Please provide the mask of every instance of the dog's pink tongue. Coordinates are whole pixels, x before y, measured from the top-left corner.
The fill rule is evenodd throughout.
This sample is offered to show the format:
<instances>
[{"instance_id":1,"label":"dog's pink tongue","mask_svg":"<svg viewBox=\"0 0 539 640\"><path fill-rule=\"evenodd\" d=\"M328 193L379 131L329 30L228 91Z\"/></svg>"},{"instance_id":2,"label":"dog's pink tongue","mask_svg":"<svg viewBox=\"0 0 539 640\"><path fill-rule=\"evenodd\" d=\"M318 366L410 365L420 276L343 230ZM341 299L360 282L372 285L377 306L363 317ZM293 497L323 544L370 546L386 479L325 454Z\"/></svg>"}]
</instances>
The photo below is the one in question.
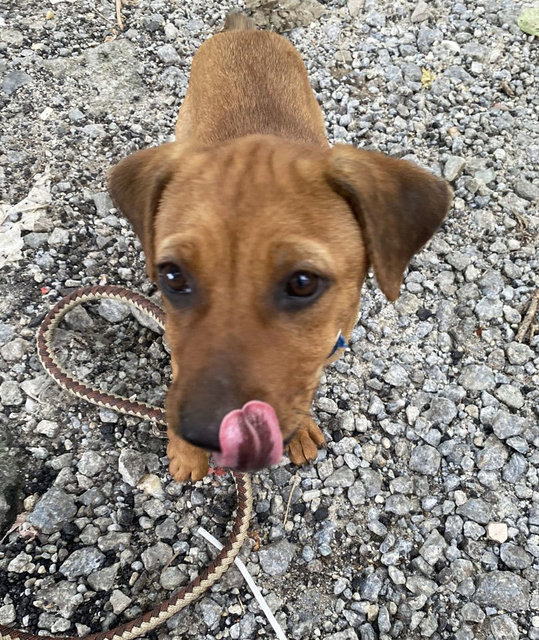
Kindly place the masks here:
<instances>
[{"instance_id":1,"label":"dog's pink tongue","mask_svg":"<svg viewBox=\"0 0 539 640\"><path fill-rule=\"evenodd\" d=\"M283 453L283 441L277 417L274 410L269 404L259 401L252 401L245 404L243 408L229 412L222 421L219 432L219 439L221 452L213 455L217 465L244 471L260 469L278 463Z\"/></svg>"}]
</instances>

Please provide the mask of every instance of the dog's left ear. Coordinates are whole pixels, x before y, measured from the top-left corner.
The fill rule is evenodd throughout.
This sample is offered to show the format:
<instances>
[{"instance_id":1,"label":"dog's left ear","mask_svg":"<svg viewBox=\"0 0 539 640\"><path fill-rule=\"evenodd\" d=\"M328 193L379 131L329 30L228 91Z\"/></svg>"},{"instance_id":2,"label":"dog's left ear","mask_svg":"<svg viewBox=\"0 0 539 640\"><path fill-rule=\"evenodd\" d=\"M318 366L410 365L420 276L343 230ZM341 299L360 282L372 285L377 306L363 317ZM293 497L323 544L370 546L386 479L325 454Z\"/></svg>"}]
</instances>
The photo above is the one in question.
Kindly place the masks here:
<instances>
[{"instance_id":1,"label":"dog's left ear","mask_svg":"<svg viewBox=\"0 0 539 640\"><path fill-rule=\"evenodd\" d=\"M398 297L404 271L411 258L430 238L445 218L452 200L452 191L446 182L409 162L389 157L377 152L358 150L348 145L336 145L329 153L329 163L325 174L332 188L347 201L357 218L363 234L369 261L372 265L379 285L388 299L393 301Z\"/></svg>"},{"instance_id":2,"label":"dog's left ear","mask_svg":"<svg viewBox=\"0 0 539 640\"><path fill-rule=\"evenodd\" d=\"M108 190L116 207L128 218L141 242L144 251L148 276L154 281L158 278L154 257L155 252L154 243L154 227L155 219L163 191L179 166L184 152L184 146L174 142L137 152L119 162L110 172L108 183Z\"/></svg>"}]
</instances>

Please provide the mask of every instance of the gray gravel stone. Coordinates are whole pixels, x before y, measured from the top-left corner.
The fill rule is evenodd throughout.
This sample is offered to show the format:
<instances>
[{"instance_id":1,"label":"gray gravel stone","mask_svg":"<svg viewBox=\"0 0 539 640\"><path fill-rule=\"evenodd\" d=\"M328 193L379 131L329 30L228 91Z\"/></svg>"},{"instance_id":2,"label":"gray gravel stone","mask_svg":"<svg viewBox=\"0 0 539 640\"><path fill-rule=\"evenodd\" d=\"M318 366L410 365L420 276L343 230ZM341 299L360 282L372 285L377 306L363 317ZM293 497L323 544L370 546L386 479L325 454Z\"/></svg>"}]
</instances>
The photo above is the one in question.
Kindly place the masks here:
<instances>
[{"instance_id":1,"label":"gray gravel stone","mask_svg":"<svg viewBox=\"0 0 539 640\"><path fill-rule=\"evenodd\" d=\"M216 602L211 598L207 597L200 601L199 607L201 611L204 622L210 630L217 628L223 612L222 606Z\"/></svg>"},{"instance_id":2,"label":"gray gravel stone","mask_svg":"<svg viewBox=\"0 0 539 640\"><path fill-rule=\"evenodd\" d=\"M286 540L282 540L271 544L265 548L260 550L259 555L260 565L265 573L272 576L282 575L286 573L291 562L296 552L295 546Z\"/></svg>"},{"instance_id":3,"label":"gray gravel stone","mask_svg":"<svg viewBox=\"0 0 539 640\"><path fill-rule=\"evenodd\" d=\"M517 640L521 637L516 623L507 615L501 615L490 618L490 630L494 639L495 640Z\"/></svg>"},{"instance_id":4,"label":"gray gravel stone","mask_svg":"<svg viewBox=\"0 0 539 640\"><path fill-rule=\"evenodd\" d=\"M491 369L483 365L478 365L472 364L465 367L459 379L459 383L466 389L470 391L483 391L493 388L494 384L494 376Z\"/></svg>"},{"instance_id":5,"label":"gray gravel stone","mask_svg":"<svg viewBox=\"0 0 539 640\"><path fill-rule=\"evenodd\" d=\"M94 477L103 471L106 467L106 463L103 457L95 451L88 451L83 453L77 465L79 472L89 477Z\"/></svg>"},{"instance_id":6,"label":"gray gravel stone","mask_svg":"<svg viewBox=\"0 0 539 640\"><path fill-rule=\"evenodd\" d=\"M16 612L15 607L11 604L7 604L0 607L0 625L10 625L16 621Z\"/></svg>"},{"instance_id":7,"label":"gray gravel stone","mask_svg":"<svg viewBox=\"0 0 539 640\"><path fill-rule=\"evenodd\" d=\"M524 397L518 388L509 384L503 384L495 390L494 394L496 398L511 408L516 409L520 409L524 403Z\"/></svg>"},{"instance_id":8,"label":"gray gravel stone","mask_svg":"<svg viewBox=\"0 0 539 640\"><path fill-rule=\"evenodd\" d=\"M402 387L406 385L409 381L408 373L402 366L398 364L393 364L387 371L384 376L385 382L395 387Z\"/></svg>"},{"instance_id":9,"label":"gray gravel stone","mask_svg":"<svg viewBox=\"0 0 539 640\"><path fill-rule=\"evenodd\" d=\"M22 404L24 400L18 383L10 380L5 380L0 386L0 401L3 405L8 406L18 406Z\"/></svg>"},{"instance_id":10,"label":"gray gravel stone","mask_svg":"<svg viewBox=\"0 0 539 640\"><path fill-rule=\"evenodd\" d=\"M493 571L480 577L478 582L478 586L474 596L474 600L481 605L493 607L507 611L517 611L526 609L529 604L529 590L530 586L528 581L515 574L505 571Z\"/></svg>"},{"instance_id":11,"label":"gray gravel stone","mask_svg":"<svg viewBox=\"0 0 539 640\"><path fill-rule=\"evenodd\" d=\"M24 86L30 84L32 80L31 76L24 72L20 71L10 71L4 78L2 85L2 90L5 94L10 95L14 93L19 89Z\"/></svg>"},{"instance_id":12,"label":"gray gravel stone","mask_svg":"<svg viewBox=\"0 0 539 640\"><path fill-rule=\"evenodd\" d=\"M27 516L26 521L41 531L46 534L51 534L62 529L65 525L73 519L77 511L73 498L61 489L52 486L42 497L35 506L33 511Z\"/></svg>"},{"instance_id":13,"label":"gray gravel stone","mask_svg":"<svg viewBox=\"0 0 539 640\"><path fill-rule=\"evenodd\" d=\"M504 440L508 438L522 434L526 428L527 422L525 419L509 412L501 410L496 415L493 421L492 425L494 432L500 439Z\"/></svg>"},{"instance_id":14,"label":"gray gravel stone","mask_svg":"<svg viewBox=\"0 0 539 640\"><path fill-rule=\"evenodd\" d=\"M526 550L519 546L511 543L505 543L500 546L500 557L506 566L511 569L520 570L525 569L532 565L532 556Z\"/></svg>"},{"instance_id":15,"label":"gray gravel stone","mask_svg":"<svg viewBox=\"0 0 539 640\"><path fill-rule=\"evenodd\" d=\"M521 365L526 364L529 360L533 358L533 352L529 346L525 344L517 342L512 342L507 345L506 350L507 357L510 363L514 365Z\"/></svg>"},{"instance_id":16,"label":"gray gravel stone","mask_svg":"<svg viewBox=\"0 0 539 640\"><path fill-rule=\"evenodd\" d=\"M354 484L355 480L355 475L353 471L347 467L343 466L338 469L334 472L325 480L324 485L327 487L350 487Z\"/></svg>"},{"instance_id":17,"label":"gray gravel stone","mask_svg":"<svg viewBox=\"0 0 539 640\"><path fill-rule=\"evenodd\" d=\"M71 329L82 332L91 328L94 326L94 321L85 309L80 305L74 308L64 316L66 323Z\"/></svg>"},{"instance_id":18,"label":"gray gravel stone","mask_svg":"<svg viewBox=\"0 0 539 640\"><path fill-rule=\"evenodd\" d=\"M492 507L481 498L471 498L457 508L457 514L461 515L479 524L487 524L491 520L492 512Z\"/></svg>"},{"instance_id":19,"label":"gray gravel stone","mask_svg":"<svg viewBox=\"0 0 539 640\"><path fill-rule=\"evenodd\" d=\"M409 466L411 470L424 475L435 475L439 470L441 459L440 453L433 447L429 445L418 445L412 452L410 459Z\"/></svg>"},{"instance_id":20,"label":"gray gravel stone","mask_svg":"<svg viewBox=\"0 0 539 640\"><path fill-rule=\"evenodd\" d=\"M450 156L447 160L444 166L443 174L444 178L450 182L454 181L462 172L466 163L465 159L459 156Z\"/></svg>"},{"instance_id":21,"label":"gray gravel stone","mask_svg":"<svg viewBox=\"0 0 539 640\"><path fill-rule=\"evenodd\" d=\"M129 305L124 303L113 300L104 299L99 302L98 311L99 315L111 323L119 323L126 319L131 313Z\"/></svg>"},{"instance_id":22,"label":"gray gravel stone","mask_svg":"<svg viewBox=\"0 0 539 640\"><path fill-rule=\"evenodd\" d=\"M173 549L167 544L160 541L151 547L145 550L141 555L144 566L148 571L155 571L167 564L173 556Z\"/></svg>"},{"instance_id":23,"label":"gray gravel stone","mask_svg":"<svg viewBox=\"0 0 539 640\"><path fill-rule=\"evenodd\" d=\"M136 486L140 481L146 470L144 458L140 452L130 449L123 449L120 454L118 461L118 469L123 481L132 486Z\"/></svg>"},{"instance_id":24,"label":"gray gravel stone","mask_svg":"<svg viewBox=\"0 0 539 640\"><path fill-rule=\"evenodd\" d=\"M112 607L114 614L118 615L122 613L132 603L132 599L125 595L121 590L115 589L112 593L109 601Z\"/></svg>"},{"instance_id":25,"label":"gray gravel stone","mask_svg":"<svg viewBox=\"0 0 539 640\"><path fill-rule=\"evenodd\" d=\"M515 182L514 189L516 194L520 197L531 202L533 202L539 199L539 187L535 184L533 184L525 180L519 180Z\"/></svg>"},{"instance_id":26,"label":"gray gravel stone","mask_svg":"<svg viewBox=\"0 0 539 640\"><path fill-rule=\"evenodd\" d=\"M447 543L441 534L435 529L429 535L422 546L419 550L420 555L432 566L442 558L444 554L444 551L447 547Z\"/></svg>"},{"instance_id":27,"label":"gray gravel stone","mask_svg":"<svg viewBox=\"0 0 539 640\"><path fill-rule=\"evenodd\" d=\"M164 64L169 65L177 64L181 62L181 60L175 48L172 44L168 43L163 45L157 49L157 54L159 58Z\"/></svg>"},{"instance_id":28,"label":"gray gravel stone","mask_svg":"<svg viewBox=\"0 0 539 640\"><path fill-rule=\"evenodd\" d=\"M528 469L528 463L525 457L518 453L514 453L510 458L506 465L504 466L502 476L504 481L513 484L520 482Z\"/></svg>"},{"instance_id":29,"label":"gray gravel stone","mask_svg":"<svg viewBox=\"0 0 539 640\"><path fill-rule=\"evenodd\" d=\"M96 591L110 591L115 583L120 566L118 562L112 565L91 573L88 577L87 581L91 588Z\"/></svg>"},{"instance_id":30,"label":"gray gravel stone","mask_svg":"<svg viewBox=\"0 0 539 640\"><path fill-rule=\"evenodd\" d=\"M58 569L67 579L72 580L80 576L88 576L100 568L105 560L105 556L98 549L91 547L86 547L73 551Z\"/></svg>"}]
</instances>

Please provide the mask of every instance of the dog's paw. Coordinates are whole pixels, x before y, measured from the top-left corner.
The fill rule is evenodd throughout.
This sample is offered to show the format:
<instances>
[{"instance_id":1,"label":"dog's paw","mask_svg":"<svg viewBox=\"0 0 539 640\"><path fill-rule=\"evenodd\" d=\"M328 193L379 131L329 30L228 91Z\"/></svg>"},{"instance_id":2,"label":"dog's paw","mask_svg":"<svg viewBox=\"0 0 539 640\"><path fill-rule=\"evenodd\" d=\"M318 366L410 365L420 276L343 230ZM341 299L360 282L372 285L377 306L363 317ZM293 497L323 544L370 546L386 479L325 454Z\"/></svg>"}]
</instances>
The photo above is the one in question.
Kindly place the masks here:
<instances>
[{"instance_id":1,"label":"dog's paw","mask_svg":"<svg viewBox=\"0 0 539 640\"><path fill-rule=\"evenodd\" d=\"M167 448L167 455L170 461L169 468L170 474L175 481L179 483L183 483L189 481L196 482L206 476L208 472L208 463L209 455L203 450L193 446L183 440L176 435L169 433L169 442Z\"/></svg>"},{"instance_id":2,"label":"dog's paw","mask_svg":"<svg viewBox=\"0 0 539 640\"><path fill-rule=\"evenodd\" d=\"M288 446L288 454L290 459L294 464L301 465L310 461L316 459L318 448L325 443L325 439L320 429L311 418L306 423L300 427L291 441Z\"/></svg>"}]
</instances>

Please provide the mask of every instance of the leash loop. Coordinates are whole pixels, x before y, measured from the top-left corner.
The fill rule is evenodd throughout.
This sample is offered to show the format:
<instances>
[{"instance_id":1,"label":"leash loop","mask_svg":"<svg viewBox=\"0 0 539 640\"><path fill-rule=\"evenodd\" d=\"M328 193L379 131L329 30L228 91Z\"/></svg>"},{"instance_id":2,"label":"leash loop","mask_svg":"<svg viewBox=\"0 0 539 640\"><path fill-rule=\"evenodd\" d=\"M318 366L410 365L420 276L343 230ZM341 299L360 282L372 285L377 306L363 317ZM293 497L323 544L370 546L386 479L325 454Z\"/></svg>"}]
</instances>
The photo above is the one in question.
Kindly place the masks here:
<instances>
[{"instance_id":1,"label":"leash loop","mask_svg":"<svg viewBox=\"0 0 539 640\"><path fill-rule=\"evenodd\" d=\"M133 640L154 630L196 600L224 575L236 558L246 537L252 512L252 487L249 475L232 471L237 493L237 508L231 532L222 549L216 557L196 578L158 606L128 622L106 632L95 633L80 637L74 636L50 636L36 635L0 625L0 640ZM103 299L110 299L129 304L146 314L162 327L164 326L164 313L160 307L143 295L121 287L107 285L81 288L58 302L46 315L37 331L37 349L39 358L45 370L63 389L92 404L144 419L154 420L162 424L166 424L164 409L102 391L75 379L58 361L51 347L55 331L64 316L76 306L85 302Z\"/></svg>"}]
</instances>

